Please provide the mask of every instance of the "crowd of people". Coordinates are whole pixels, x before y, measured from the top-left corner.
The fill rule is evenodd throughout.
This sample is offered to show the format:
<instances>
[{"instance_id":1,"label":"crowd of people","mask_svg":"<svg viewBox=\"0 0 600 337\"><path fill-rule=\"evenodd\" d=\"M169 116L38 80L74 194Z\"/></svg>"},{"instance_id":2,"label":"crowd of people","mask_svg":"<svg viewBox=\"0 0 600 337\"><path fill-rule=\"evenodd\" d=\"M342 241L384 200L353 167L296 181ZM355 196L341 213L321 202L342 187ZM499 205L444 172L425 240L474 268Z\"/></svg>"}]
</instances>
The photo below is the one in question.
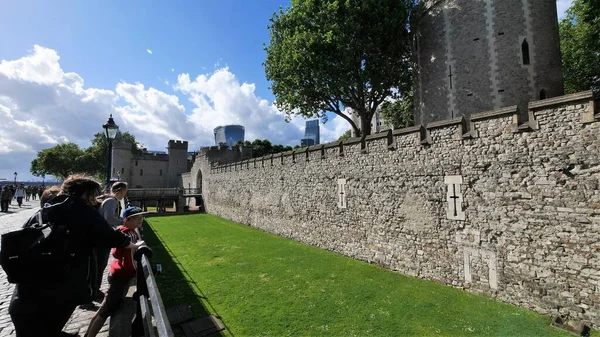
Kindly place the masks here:
<instances>
[{"instance_id":1,"label":"crowd of people","mask_svg":"<svg viewBox=\"0 0 600 337\"><path fill-rule=\"evenodd\" d=\"M22 207L23 202L28 202L33 200L40 199L44 190L46 189L44 185L39 185L27 186L24 184L11 184L9 185L3 185L0 189L1 212L8 213L8 209L11 204L13 200L15 200L19 208Z\"/></svg>"},{"instance_id":2,"label":"crowd of people","mask_svg":"<svg viewBox=\"0 0 600 337\"><path fill-rule=\"evenodd\" d=\"M102 194L101 185L92 178L84 175L73 175L65 179L61 186L53 186L42 190L39 196L41 205L41 218L44 224L60 225L66 227L68 235L65 245L70 247L70 253L74 257L65 278L59 281L37 280L30 282L17 284L12 297L9 309L17 337L50 336L69 336L61 331L78 305L83 308L94 302L101 303L90 323L85 337L95 337L106 321L120 306L136 274L136 264L133 260L134 251L145 244L140 239L136 230L142 226L145 213L139 207L129 206L122 210L121 202L127 194L127 182L117 182L112 185L108 194ZM102 281L106 275L110 288L104 294L100 289ZM25 226L36 225L40 217L36 213ZM114 258L105 274L111 252Z\"/></svg>"}]
</instances>

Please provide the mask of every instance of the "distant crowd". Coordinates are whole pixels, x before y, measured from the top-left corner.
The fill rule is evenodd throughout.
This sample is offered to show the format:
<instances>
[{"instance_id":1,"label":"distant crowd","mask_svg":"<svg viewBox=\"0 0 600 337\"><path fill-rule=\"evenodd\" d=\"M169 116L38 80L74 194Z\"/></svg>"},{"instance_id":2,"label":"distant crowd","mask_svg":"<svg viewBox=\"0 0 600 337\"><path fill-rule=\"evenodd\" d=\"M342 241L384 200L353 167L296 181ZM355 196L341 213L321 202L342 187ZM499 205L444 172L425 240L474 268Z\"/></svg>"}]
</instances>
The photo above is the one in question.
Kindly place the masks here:
<instances>
[{"instance_id":1,"label":"distant crowd","mask_svg":"<svg viewBox=\"0 0 600 337\"><path fill-rule=\"evenodd\" d=\"M43 185L26 186L23 184L12 184L8 185L1 186L0 198L1 202L1 212L7 213L9 207L14 199L17 203L18 207L22 206L23 202L28 202L34 200L38 200L42 198L43 191L47 188Z\"/></svg>"}]
</instances>

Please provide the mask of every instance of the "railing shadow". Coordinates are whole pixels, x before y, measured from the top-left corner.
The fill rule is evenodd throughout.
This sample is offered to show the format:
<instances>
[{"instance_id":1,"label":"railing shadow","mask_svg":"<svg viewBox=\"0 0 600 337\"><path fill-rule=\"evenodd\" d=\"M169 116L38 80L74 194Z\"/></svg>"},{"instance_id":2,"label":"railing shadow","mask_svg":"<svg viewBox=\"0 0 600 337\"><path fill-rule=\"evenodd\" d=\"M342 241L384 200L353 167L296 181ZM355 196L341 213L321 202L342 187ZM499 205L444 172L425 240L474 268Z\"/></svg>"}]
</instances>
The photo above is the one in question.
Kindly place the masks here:
<instances>
[{"instance_id":1,"label":"railing shadow","mask_svg":"<svg viewBox=\"0 0 600 337\"><path fill-rule=\"evenodd\" d=\"M142 232L144 241L153 251L151 264L162 264L162 272L155 277L165 308L179 304L191 304L192 312L195 318L200 318L209 315L219 317L218 313L210 304L209 300L194 281L185 270L174 255L157 235L145 220ZM234 336L223 322L225 330L210 335L212 336ZM185 336L180 326L173 326L173 331L176 336Z\"/></svg>"}]
</instances>

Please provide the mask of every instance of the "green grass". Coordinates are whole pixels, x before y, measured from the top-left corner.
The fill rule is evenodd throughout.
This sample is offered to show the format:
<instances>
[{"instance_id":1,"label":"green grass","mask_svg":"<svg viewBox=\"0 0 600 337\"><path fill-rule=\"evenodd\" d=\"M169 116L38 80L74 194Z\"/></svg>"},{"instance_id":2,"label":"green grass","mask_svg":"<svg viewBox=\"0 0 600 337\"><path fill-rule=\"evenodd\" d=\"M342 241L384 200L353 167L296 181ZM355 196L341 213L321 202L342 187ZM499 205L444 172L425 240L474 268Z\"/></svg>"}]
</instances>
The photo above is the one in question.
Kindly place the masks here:
<instances>
[{"instance_id":1,"label":"green grass","mask_svg":"<svg viewBox=\"0 0 600 337\"><path fill-rule=\"evenodd\" d=\"M147 219L143 237L154 250L153 263L164 263L164 272L156 278L166 306L182 303L191 303L196 316L200 317L209 313L219 315L229 330L225 335L242 336L367 336L571 336L549 326L550 319L530 311L432 282L404 276L373 265L263 232L210 215L202 214Z\"/></svg>"}]
</instances>

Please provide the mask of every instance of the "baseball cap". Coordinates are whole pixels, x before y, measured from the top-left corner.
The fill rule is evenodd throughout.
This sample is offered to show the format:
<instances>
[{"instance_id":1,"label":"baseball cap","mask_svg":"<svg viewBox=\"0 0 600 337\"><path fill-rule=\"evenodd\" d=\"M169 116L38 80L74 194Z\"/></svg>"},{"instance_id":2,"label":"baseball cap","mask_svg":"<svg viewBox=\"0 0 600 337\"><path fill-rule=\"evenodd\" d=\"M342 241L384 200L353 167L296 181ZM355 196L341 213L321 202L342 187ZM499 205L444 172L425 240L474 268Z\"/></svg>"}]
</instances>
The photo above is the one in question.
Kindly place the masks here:
<instances>
[{"instance_id":1,"label":"baseball cap","mask_svg":"<svg viewBox=\"0 0 600 337\"><path fill-rule=\"evenodd\" d=\"M127 207L123 212L123 218L127 219L128 218L135 216L147 214L150 212L144 212L140 207L134 206L129 206L131 207Z\"/></svg>"}]
</instances>

